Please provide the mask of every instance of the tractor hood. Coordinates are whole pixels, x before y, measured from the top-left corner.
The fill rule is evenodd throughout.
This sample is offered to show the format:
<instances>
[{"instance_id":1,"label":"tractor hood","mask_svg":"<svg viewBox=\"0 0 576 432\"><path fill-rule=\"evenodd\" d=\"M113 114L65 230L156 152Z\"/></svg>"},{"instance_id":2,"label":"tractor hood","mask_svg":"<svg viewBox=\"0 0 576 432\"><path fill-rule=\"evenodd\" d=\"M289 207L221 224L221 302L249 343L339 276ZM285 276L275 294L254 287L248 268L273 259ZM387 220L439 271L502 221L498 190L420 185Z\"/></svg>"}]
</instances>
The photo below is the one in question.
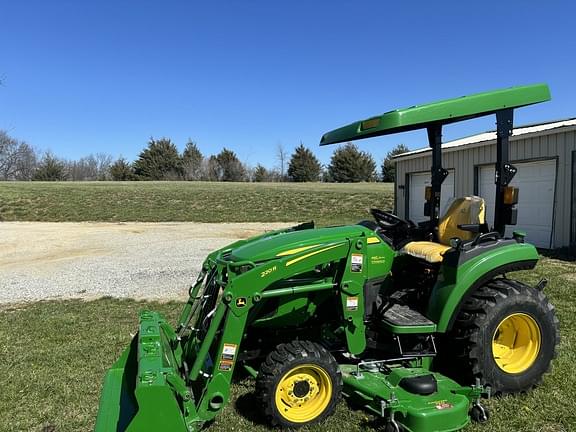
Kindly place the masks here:
<instances>
[{"instance_id":1,"label":"tractor hood","mask_svg":"<svg viewBox=\"0 0 576 432\"><path fill-rule=\"evenodd\" d=\"M316 229L308 229L304 230L280 233L269 237L261 237L245 243L231 251L231 259L234 261L242 261L246 260L254 262L260 262L269 260L281 256L288 256L302 251L306 248L310 248L324 244L345 240L351 237L359 237L363 232L366 236L373 235L373 232L367 228L359 225L352 225L348 226L340 226Z\"/></svg>"}]
</instances>

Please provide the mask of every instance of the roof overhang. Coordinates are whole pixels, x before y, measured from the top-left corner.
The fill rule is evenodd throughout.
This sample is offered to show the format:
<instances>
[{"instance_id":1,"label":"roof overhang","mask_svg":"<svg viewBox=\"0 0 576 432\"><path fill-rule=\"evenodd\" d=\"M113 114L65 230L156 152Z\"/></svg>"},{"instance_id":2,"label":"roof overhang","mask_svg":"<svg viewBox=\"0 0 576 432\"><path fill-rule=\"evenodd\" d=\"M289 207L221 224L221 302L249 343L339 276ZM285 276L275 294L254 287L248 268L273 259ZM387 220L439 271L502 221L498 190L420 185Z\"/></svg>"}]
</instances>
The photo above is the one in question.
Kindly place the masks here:
<instances>
[{"instance_id":1,"label":"roof overhang","mask_svg":"<svg viewBox=\"0 0 576 432\"><path fill-rule=\"evenodd\" d=\"M326 145L415 130L425 128L432 125L447 124L492 114L504 109L517 108L550 100L550 92L547 84L534 84L536 85L521 86L470 95L441 101L387 112L381 115L362 120L334 130L323 135L320 145Z\"/></svg>"},{"instance_id":2,"label":"roof overhang","mask_svg":"<svg viewBox=\"0 0 576 432\"><path fill-rule=\"evenodd\" d=\"M576 130L576 118L572 118L564 120L553 121L514 128L511 138L512 141L553 133L564 132L570 130ZM447 142L442 144L442 152L444 153L482 146L493 145L496 143L496 131L490 131ZM425 147L397 155L391 157L395 162L422 157L428 155L431 151L430 147Z\"/></svg>"}]
</instances>

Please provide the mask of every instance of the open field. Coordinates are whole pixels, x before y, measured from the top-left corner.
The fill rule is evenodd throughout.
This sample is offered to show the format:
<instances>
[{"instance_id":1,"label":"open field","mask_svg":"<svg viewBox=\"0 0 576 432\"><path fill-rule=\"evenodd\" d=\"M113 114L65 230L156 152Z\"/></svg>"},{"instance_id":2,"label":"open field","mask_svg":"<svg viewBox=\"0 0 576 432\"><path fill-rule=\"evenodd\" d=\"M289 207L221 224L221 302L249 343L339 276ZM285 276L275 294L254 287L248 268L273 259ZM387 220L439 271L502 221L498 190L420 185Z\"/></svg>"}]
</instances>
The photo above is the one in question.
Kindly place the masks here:
<instances>
[{"instance_id":1,"label":"open field","mask_svg":"<svg viewBox=\"0 0 576 432\"><path fill-rule=\"evenodd\" d=\"M388 183L335 184L319 183L221 183L197 182L0 182L0 221L48 221L52 222L75 221L101 221L108 222L129 221L152 222L190 221L199 222L278 222L315 220L320 225L353 222L368 218L367 208L376 207L384 210L393 208L393 185Z\"/></svg>"},{"instance_id":2,"label":"open field","mask_svg":"<svg viewBox=\"0 0 576 432\"><path fill-rule=\"evenodd\" d=\"M143 308L158 309L174 320L182 305L178 303L151 303L128 300L102 299L88 302L77 300L5 305L0 308L0 360L5 370L0 379L0 432L27 431L89 431L93 427L104 372L128 344L137 324L137 311ZM542 386L527 395L501 398L489 402L493 416L488 426L470 426L467 432L500 431L567 432L576 430L576 401L574 394L576 375L572 373L576 358L576 305L572 298L576 286L576 264L552 259L544 259L534 272L519 275L520 279L533 284L544 276L551 279L546 291L557 308L561 324L562 340L552 374L547 375ZM253 382L248 378L233 386L234 399L208 431L267 431L253 403ZM361 411L350 410L343 401L334 416L324 424L307 430L314 431L351 431L372 430L373 417Z\"/></svg>"}]
</instances>

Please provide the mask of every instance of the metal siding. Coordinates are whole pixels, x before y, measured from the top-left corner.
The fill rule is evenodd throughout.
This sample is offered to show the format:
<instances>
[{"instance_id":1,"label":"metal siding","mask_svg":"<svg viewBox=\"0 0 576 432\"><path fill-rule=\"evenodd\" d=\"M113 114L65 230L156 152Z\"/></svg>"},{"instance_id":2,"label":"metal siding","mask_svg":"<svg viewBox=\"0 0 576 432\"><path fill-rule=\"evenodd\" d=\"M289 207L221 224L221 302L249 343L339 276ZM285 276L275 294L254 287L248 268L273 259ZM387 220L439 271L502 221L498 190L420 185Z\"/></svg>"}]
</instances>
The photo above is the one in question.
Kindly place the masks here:
<instances>
[{"instance_id":1,"label":"metal siding","mask_svg":"<svg viewBox=\"0 0 576 432\"><path fill-rule=\"evenodd\" d=\"M559 156L559 161L558 166L555 223L555 233L554 238L556 247L569 246L570 242L570 234L572 203L572 165L572 151L576 150L576 131L569 132L556 135L556 146Z\"/></svg>"},{"instance_id":2,"label":"metal siding","mask_svg":"<svg viewBox=\"0 0 576 432\"><path fill-rule=\"evenodd\" d=\"M571 150L571 173L570 177L571 181L571 206L570 215L571 223L570 242L570 246L576 246L576 150Z\"/></svg>"},{"instance_id":3,"label":"metal siding","mask_svg":"<svg viewBox=\"0 0 576 432\"><path fill-rule=\"evenodd\" d=\"M566 134L555 134L548 139L548 152L559 157L557 168L557 179L555 199L554 218L553 247L560 247L569 245L570 228L569 223L570 213L569 196L570 190L567 186L566 181L570 172L567 168L567 150L564 144Z\"/></svg>"},{"instance_id":4,"label":"metal siding","mask_svg":"<svg viewBox=\"0 0 576 432\"><path fill-rule=\"evenodd\" d=\"M396 200L395 207L400 217L404 217L404 208L403 204L406 184L405 185L406 171L406 163L402 161L396 161L396 177L397 183L395 184L396 194ZM402 182L401 184L398 184L398 178ZM400 186L404 187L401 189L398 187Z\"/></svg>"},{"instance_id":5,"label":"metal siding","mask_svg":"<svg viewBox=\"0 0 576 432\"><path fill-rule=\"evenodd\" d=\"M572 192L576 189L576 185L572 186L572 152L576 150L576 131L561 132L552 130L548 134L511 141L511 160L526 161L534 159L558 157L556 193L556 200L554 212L554 224L553 247L569 246L570 241L572 218ZM474 174L476 166L495 163L496 155L495 144L488 145L452 151L443 154L443 164L446 169L455 169L455 195L460 196L474 194ZM428 154L421 157L397 161L398 178L404 180L409 173L428 171L430 168L431 158ZM398 190L397 197L397 208L399 212L399 216L404 217L405 199L405 191Z\"/></svg>"},{"instance_id":6,"label":"metal siding","mask_svg":"<svg viewBox=\"0 0 576 432\"><path fill-rule=\"evenodd\" d=\"M518 159L518 156L520 152L519 149L520 147L518 141L511 141L510 143L509 152L509 156L510 160L514 160Z\"/></svg>"},{"instance_id":7,"label":"metal siding","mask_svg":"<svg viewBox=\"0 0 576 432\"><path fill-rule=\"evenodd\" d=\"M576 131L571 131L571 132L564 134L564 147L566 154L564 166L566 174L564 183L566 188L566 196L571 197L570 209L566 209L567 224L575 223L575 231L571 234L576 237L576 220L572 221L571 219L576 217L576 193L576 170L572 162L573 153L576 152ZM568 236L570 236L569 232Z\"/></svg>"}]
</instances>

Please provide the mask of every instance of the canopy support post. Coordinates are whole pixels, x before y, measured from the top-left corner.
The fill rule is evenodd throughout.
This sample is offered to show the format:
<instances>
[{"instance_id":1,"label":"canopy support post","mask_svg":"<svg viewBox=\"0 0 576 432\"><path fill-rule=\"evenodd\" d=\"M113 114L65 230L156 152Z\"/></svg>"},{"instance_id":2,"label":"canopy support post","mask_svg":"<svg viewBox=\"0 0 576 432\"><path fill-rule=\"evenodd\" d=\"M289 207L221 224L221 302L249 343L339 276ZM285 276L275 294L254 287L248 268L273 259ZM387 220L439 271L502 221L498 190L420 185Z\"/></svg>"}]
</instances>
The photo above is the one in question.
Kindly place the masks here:
<instances>
[{"instance_id":1,"label":"canopy support post","mask_svg":"<svg viewBox=\"0 0 576 432\"><path fill-rule=\"evenodd\" d=\"M448 171L442 167L442 151L441 147L442 143L442 123L435 123L427 127L429 145L432 151L431 184L431 194L427 197L427 201L425 210L425 214L430 217L430 228L434 229L438 224L440 210L441 188L443 182L448 175Z\"/></svg>"},{"instance_id":2,"label":"canopy support post","mask_svg":"<svg viewBox=\"0 0 576 432\"><path fill-rule=\"evenodd\" d=\"M517 171L516 167L509 163L509 138L512 134L513 130L513 109L506 109L496 112L497 126L497 137L496 141L497 159L495 169L495 173L496 195L495 200L494 231L499 232L501 236L504 236L507 222L509 218L506 216L507 212L506 206L504 200L504 191L513 178Z\"/></svg>"}]
</instances>

